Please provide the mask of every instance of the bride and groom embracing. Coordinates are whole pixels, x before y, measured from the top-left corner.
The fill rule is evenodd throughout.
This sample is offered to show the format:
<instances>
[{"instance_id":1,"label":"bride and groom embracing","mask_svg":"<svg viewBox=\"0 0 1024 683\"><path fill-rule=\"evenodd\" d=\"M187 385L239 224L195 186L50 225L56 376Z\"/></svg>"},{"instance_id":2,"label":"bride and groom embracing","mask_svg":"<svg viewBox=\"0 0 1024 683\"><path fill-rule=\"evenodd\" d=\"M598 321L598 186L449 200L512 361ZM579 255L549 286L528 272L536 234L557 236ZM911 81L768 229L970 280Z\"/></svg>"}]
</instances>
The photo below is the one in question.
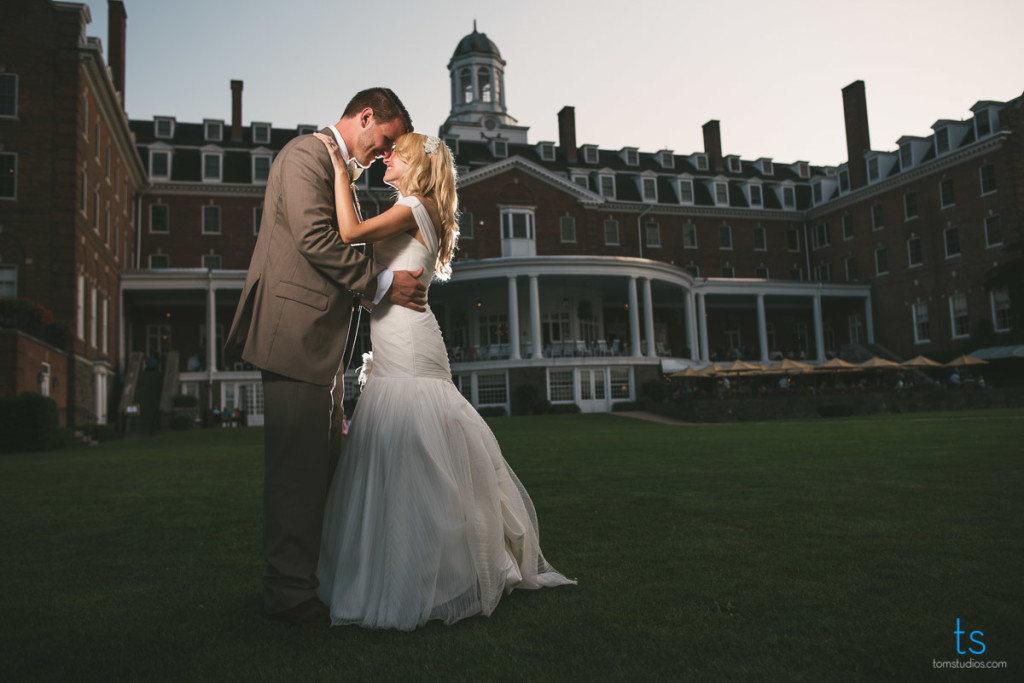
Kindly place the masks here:
<instances>
[{"instance_id":1,"label":"bride and groom embracing","mask_svg":"<svg viewBox=\"0 0 1024 683\"><path fill-rule=\"evenodd\" d=\"M335 125L291 140L276 157L266 185L263 218L242 295L226 344L226 357L239 357L261 369L265 403L264 598L267 615L287 622L319 626L347 624L409 630L436 618L447 623L493 611L504 592L574 583L553 569L540 552L536 513L528 494L503 458L491 430L453 384L441 332L426 302L431 279L447 279L458 235L455 165L450 150L436 137L415 133L404 105L390 89L374 88L358 92ZM369 309L373 361L339 458L344 372L350 360L360 308ZM398 190L399 200L384 213L361 222L350 180L378 157L386 162L384 181ZM352 246L372 242L372 257Z\"/></svg>"}]
</instances>

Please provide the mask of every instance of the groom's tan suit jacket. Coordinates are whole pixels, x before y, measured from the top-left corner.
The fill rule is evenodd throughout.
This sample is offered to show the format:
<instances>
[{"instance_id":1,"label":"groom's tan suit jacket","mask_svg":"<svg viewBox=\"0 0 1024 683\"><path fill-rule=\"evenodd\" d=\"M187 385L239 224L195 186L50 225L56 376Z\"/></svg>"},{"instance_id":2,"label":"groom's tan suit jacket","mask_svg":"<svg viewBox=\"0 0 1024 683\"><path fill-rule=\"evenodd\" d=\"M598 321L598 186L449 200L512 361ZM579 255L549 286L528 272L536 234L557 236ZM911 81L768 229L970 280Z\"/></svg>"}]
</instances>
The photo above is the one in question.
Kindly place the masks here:
<instances>
[{"instance_id":1,"label":"groom's tan suit jacket","mask_svg":"<svg viewBox=\"0 0 1024 683\"><path fill-rule=\"evenodd\" d=\"M263 217L243 292L224 348L227 362L240 357L258 368L313 384L330 385L344 362L346 366L353 350L346 346L354 305L358 302L369 309L377 290L377 276L384 270L355 248L342 242L336 226L333 166L326 146L312 135L302 135L289 142L280 152L271 167L265 193ZM330 137L330 129L320 131Z\"/></svg>"}]
</instances>

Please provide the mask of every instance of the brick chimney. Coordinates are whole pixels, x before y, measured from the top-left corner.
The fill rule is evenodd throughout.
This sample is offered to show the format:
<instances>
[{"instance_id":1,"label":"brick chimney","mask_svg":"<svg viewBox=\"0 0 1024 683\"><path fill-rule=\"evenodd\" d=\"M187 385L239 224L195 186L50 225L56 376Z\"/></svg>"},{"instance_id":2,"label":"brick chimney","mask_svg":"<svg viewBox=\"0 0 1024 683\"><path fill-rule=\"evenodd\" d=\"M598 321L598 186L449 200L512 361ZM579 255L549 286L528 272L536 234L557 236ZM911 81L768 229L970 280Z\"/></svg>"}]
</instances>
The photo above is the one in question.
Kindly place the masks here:
<instances>
[{"instance_id":1,"label":"brick chimney","mask_svg":"<svg viewBox=\"0 0 1024 683\"><path fill-rule=\"evenodd\" d=\"M126 60L125 56L126 38L126 12L124 4L121 0L108 0L108 63L115 89L121 94L121 107L125 108L125 68Z\"/></svg>"},{"instance_id":2,"label":"brick chimney","mask_svg":"<svg viewBox=\"0 0 1024 683\"><path fill-rule=\"evenodd\" d=\"M717 120L711 120L703 125L704 149L709 161L709 169L713 171L718 171L723 169L722 145L721 143L720 122Z\"/></svg>"},{"instance_id":3,"label":"brick chimney","mask_svg":"<svg viewBox=\"0 0 1024 683\"><path fill-rule=\"evenodd\" d=\"M570 163L576 163L578 159L577 154L576 132L574 107L570 106L564 106L558 114L559 134L560 148L565 159Z\"/></svg>"},{"instance_id":4,"label":"brick chimney","mask_svg":"<svg viewBox=\"0 0 1024 683\"><path fill-rule=\"evenodd\" d=\"M238 142L242 141L242 99L243 81L239 80L231 80L232 100L232 118L231 137L232 141Z\"/></svg>"},{"instance_id":5,"label":"brick chimney","mask_svg":"<svg viewBox=\"0 0 1024 683\"><path fill-rule=\"evenodd\" d=\"M870 150L870 143L865 90L865 83L859 79L842 89L848 156L848 161L851 189L856 189L867 184L867 174L864 153Z\"/></svg>"}]
</instances>

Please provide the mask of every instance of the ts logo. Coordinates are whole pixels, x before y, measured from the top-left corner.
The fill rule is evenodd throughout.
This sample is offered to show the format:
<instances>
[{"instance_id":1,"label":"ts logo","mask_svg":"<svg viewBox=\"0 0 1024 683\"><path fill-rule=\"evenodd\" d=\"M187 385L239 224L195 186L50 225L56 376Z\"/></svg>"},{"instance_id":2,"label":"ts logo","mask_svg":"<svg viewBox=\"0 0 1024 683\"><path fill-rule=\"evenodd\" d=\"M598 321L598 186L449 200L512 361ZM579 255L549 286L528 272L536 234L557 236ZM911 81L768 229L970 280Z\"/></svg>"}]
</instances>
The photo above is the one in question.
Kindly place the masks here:
<instances>
[{"instance_id":1,"label":"ts logo","mask_svg":"<svg viewBox=\"0 0 1024 683\"><path fill-rule=\"evenodd\" d=\"M985 652L986 646L980 638L984 633L976 630L969 633L969 640L980 647L980 649L976 649L972 647L968 647L966 651L961 648L961 636L967 633L960 629L960 618L956 618L956 629L954 633L956 636L956 641L957 653L962 655L968 652L975 654L981 654Z\"/></svg>"}]
</instances>

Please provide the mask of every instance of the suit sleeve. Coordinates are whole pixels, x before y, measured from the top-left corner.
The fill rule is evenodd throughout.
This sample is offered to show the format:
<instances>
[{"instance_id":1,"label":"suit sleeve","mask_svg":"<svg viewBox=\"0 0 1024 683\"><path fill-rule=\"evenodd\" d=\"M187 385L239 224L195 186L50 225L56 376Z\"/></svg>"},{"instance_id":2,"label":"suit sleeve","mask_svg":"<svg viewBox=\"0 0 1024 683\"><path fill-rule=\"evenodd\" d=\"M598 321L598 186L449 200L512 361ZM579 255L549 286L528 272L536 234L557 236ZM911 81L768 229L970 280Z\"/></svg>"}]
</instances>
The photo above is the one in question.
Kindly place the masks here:
<instances>
[{"instance_id":1,"label":"suit sleeve","mask_svg":"<svg viewBox=\"0 0 1024 683\"><path fill-rule=\"evenodd\" d=\"M377 293L378 275L385 269L375 264L371 258L343 242L336 227L333 186L333 169L326 149L319 140L309 135L307 139L299 140L288 152L280 167L281 207L298 251L312 265L326 277L336 282L365 304L372 301Z\"/></svg>"}]
</instances>

